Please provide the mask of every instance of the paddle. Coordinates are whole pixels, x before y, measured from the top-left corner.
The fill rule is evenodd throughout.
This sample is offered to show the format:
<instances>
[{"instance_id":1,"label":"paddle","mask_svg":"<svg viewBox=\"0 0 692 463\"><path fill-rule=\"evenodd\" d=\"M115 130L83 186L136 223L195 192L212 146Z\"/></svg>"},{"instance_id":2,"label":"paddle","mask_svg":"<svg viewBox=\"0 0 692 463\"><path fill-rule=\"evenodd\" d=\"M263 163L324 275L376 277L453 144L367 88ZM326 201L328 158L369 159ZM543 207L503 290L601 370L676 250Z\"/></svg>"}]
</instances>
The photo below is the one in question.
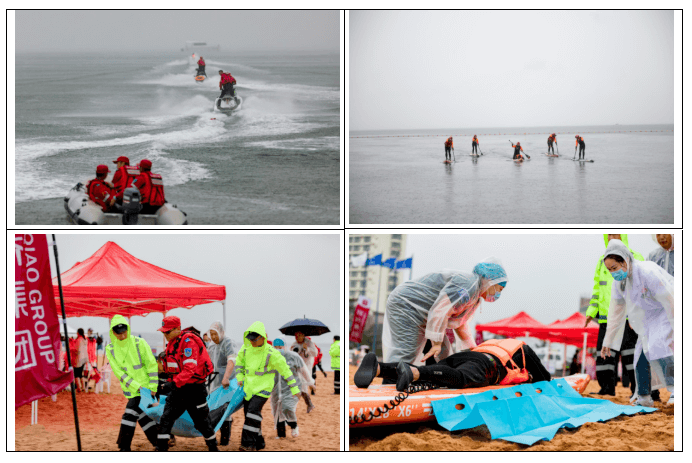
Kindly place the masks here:
<instances>
[{"instance_id":1,"label":"paddle","mask_svg":"<svg viewBox=\"0 0 692 463\"><path fill-rule=\"evenodd\" d=\"M454 148L452 148L452 150L454 158L454 162L456 162L454 151Z\"/></svg>"},{"instance_id":2,"label":"paddle","mask_svg":"<svg viewBox=\"0 0 692 463\"><path fill-rule=\"evenodd\" d=\"M556 141L554 142L558 149L558 155L560 155L559 150L559 146L556 145L558 145Z\"/></svg>"}]
</instances>

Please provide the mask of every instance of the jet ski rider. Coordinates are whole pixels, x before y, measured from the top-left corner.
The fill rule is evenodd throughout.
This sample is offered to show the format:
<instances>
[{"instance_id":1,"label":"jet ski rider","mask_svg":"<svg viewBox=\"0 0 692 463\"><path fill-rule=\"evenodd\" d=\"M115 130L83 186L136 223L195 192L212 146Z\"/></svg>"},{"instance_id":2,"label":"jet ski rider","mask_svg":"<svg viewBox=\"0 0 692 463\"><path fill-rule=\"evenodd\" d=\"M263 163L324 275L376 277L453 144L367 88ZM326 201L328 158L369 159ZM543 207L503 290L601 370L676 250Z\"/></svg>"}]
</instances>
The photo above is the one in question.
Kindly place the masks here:
<instances>
[{"instance_id":1,"label":"jet ski rider","mask_svg":"<svg viewBox=\"0 0 692 463\"><path fill-rule=\"evenodd\" d=\"M200 57L200 58L197 63L198 64L197 75L202 75L206 76L205 69L205 62L203 57Z\"/></svg>"},{"instance_id":2,"label":"jet ski rider","mask_svg":"<svg viewBox=\"0 0 692 463\"><path fill-rule=\"evenodd\" d=\"M236 79L229 73L224 73L223 70L219 70L219 74L221 79L219 84L219 88L223 91L222 92L219 98L224 98L225 94L226 95L233 97L235 96L235 92L233 87L236 83Z\"/></svg>"}]
</instances>

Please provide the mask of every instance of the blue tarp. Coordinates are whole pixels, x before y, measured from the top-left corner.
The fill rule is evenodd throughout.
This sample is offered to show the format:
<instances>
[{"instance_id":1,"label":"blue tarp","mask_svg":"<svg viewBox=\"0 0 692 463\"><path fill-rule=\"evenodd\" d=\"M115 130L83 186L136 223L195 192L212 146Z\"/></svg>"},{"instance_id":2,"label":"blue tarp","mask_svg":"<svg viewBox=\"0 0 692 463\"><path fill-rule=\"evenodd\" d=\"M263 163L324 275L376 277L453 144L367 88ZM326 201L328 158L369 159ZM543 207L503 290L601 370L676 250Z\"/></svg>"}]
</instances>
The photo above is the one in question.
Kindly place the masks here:
<instances>
[{"instance_id":1,"label":"blue tarp","mask_svg":"<svg viewBox=\"0 0 692 463\"><path fill-rule=\"evenodd\" d=\"M244 393L243 388L238 386L236 378L230 380L230 384L228 388L219 387L207 397L207 401L209 408L210 418L214 427L215 432L219 430L225 420L232 414L241 408L243 403ZM150 407L156 400L152 398L150 392L142 387L140 407L147 415L159 423L164 410L165 404L166 396L160 396L159 406ZM186 411L175 423L173 428L171 434L183 437L203 437L195 428L189 413Z\"/></svg>"},{"instance_id":2,"label":"blue tarp","mask_svg":"<svg viewBox=\"0 0 692 463\"><path fill-rule=\"evenodd\" d=\"M454 431L486 425L490 432L492 439L501 439L530 446L540 440L551 440L561 427L574 428L588 422L602 422L621 415L633 415L641 412L650 413L658 409L649 407L618 405L607 400L584 398L563 379L557 379L552 381L518 385L510 388L492 390L477 394L465 395L431 402L434 414L439 424L449 431Z\"/></svg>"}]
</instances>

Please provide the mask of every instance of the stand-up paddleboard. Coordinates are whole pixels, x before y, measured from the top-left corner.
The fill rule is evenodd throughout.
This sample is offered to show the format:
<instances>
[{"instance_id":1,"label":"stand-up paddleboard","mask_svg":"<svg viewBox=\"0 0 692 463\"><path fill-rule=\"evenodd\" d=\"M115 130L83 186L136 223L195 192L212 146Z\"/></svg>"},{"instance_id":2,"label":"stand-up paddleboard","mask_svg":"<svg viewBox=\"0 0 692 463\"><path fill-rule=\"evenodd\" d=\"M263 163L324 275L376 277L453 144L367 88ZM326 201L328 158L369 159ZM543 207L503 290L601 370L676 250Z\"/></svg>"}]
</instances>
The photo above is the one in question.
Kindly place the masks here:
<instances>
[{"instance_id":1,"label":"stand-up paddleboard","mask_svg":"<svg viewBox=\"0 0 692 463\"><path fill-rule=\"evenodd\" d=\"M475 157L479 157L481 155L477 154L470 153L469 156Z\"/></svg>"},{"instance_id":2,"label":"stand-up paddleboard","mask_svg":"<svg viewBox=\"0 0 692 463\"><path fill-rule=\"evenodd\" d=\"M382 408L385 403L391 405L390 401L394 401L399 395L395 385L372 385L366 389L361 389L353 385L349 385L349 427L354 428L388 425L406 424L430 421L435 419L431 402L458 396L462 394L476 394L490 390L506 388L511 386L490 386L482 388L453 389L441 388L409 394L407 398L391 410L369 421L355 423L353 417L359 415L369 417L371 412L378 408ZM577 392L583 393L592 378L587 374L576 374L564 378Z\"/></svg>"},{"instance_id":3,"label":"stand-up paddleboard","mask_svg":"<svg viewBox=\"0 0 692 463\"><path fill-rule=\"evenodd\" d=\"M578 162L594 162L594 160L578 159L573 159L573 161Z\"/></svg>"},{"instance_id":4,"label":"stand-up paddleboard","mask_svg":"<svg viewBox=\"0 0 692 463\"><path fill-rule=\"evenodd\" d=\"M446 160L442 162L446 164L451 164L452 162L453 161Z\"/></svg>"},{"instance_id":5,"label":"stand-up paddleboard","mask_svg":"<svg viewBox=\"0 0 692 463\"><path fill-rule=\"evenodd\" d=\"M546 156L551 157L559 157L559 155L555 154L553 154L545 153Z\"/></svg>"}]
</instances>

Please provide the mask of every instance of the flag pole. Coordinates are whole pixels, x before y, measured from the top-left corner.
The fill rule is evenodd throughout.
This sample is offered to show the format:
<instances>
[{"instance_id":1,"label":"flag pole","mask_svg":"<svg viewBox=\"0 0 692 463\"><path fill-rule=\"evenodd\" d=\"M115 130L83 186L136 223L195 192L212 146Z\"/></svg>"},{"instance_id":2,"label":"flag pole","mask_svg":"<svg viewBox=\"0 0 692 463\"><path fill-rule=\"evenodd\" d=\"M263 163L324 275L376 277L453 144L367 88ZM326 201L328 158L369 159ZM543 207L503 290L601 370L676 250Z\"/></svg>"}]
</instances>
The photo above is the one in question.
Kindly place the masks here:
<instances>
[{"instance_id":1,"label":"flag pole","mask_svg":"<svg viewBox=\"0 0 692 463\"><path fill-rule=\"evenodd\" d=\"M67 330L66 317L64 305L64 301L59 263L56 236L52 233L52 238L59 290L63 324L64 331L66 352L69 368L72 368L70 352L68 341L69 339ZM77 407L75 389L75 385L76 377L71 384L71 392L73 404L73 411L75 422L78 451L81 451L81 442Z\"/></svg>"},{"instance_id":2,"label":"flag pole","mask_svg":"<svg viewBox=\"0 0 692 463\"><path fill-rule=\"evenodd\" d=\"M380 263L380 271L378 281L378 285L377 300L375 316L375 322L373 342L373 351L376 355L377 335L378 324L379 304L380 292L381 284L382 266Z\"/></svg>"}]
</instances>

